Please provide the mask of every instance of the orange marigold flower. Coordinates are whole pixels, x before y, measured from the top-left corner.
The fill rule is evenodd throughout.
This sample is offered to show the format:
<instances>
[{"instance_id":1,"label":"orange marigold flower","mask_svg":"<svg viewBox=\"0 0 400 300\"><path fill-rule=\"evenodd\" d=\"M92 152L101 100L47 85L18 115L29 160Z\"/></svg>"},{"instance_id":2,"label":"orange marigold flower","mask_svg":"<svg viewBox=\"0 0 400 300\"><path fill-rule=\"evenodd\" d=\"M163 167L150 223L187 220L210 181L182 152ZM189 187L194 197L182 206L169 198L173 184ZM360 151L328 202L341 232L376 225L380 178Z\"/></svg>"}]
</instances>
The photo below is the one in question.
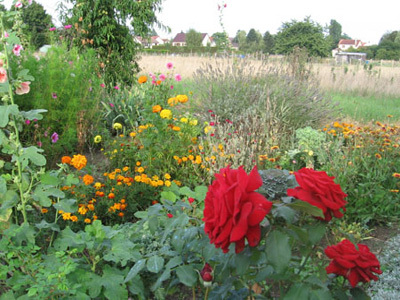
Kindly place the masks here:
<instances>
[{"instance_id":1,"label":"orange marigold flower","mask_svg":"<svg viewBox=\"0 0 400 300\"><path fill-rule=\"evenodd\" d=\"M172 130L176 131L180 131L182 129L178 126L174 126L173 125Z\"/></svg>"},{"instance_id":2,"label":"orange marigold flower","mask_svg":"<svg viewBox=\"0 0 400 300\"><path fill-rule=\"evenodd\" d=\"M71 213L63 213L62 216L63 220L70 220L71 218Z\"/></svg>"},{"instance_id":3,"label":"orange marigold flower","mask_svg":"<svg viewBox=\"0 0 400 300\"><path fill-rule=\"evenodd\" d=\"M47 213L48 211L48 209L46 208L42 208L41 211L43 213Z\"/></svg>"},{"instance_id":4,"label":"orange marigold flower","mask_svg":"<svg viewBox=\"0 0 400 300\"><path fill-rule=\"evenodd\" d=\"M393 173L393 177L398 178L400 178L400 173Z\"/></svg>"},{"instance_id":5,"label":"orange marigold flower","mask_svg":"<svg viewBox=\"0 0 400 300\"><path fill-rule=\"evenodd\" d=\"M70 218L72 222L77 222L78 221L78 217L74 215L72 216L70 217L72 218Z\"/></svg>"},{"instance_id":6,"label":"orange marigold flower","mask_svg":"<svg viewBox=\"0 0 400 300\"><path fill-rule=\"evenodd\" d=\"M93 183L94 182L94 178L91 175L87 174L83 176L83 179L82 179L85 185L89 185Z\"/></svg>"},{"instance_id":7,"label":"orange marigold flower","mask_svg":"<svg viewBox=\"0 0 400 300\"><path fill-rule=\"evenodd\" d=\"M148 82L147 81L147 76L143 76L145 75L141 76L138 78L138 83L141 84Z\"/></svg>"},{"instance_id":8,"label":"orange marigold flower","mask_svg":"<svg viewBox=\"0 0 400 300\"><path fill-rule=\"evenodd\" d=\"M87 218L84 220L85 223L90 224L91 223L91 219Z\"/></svg>"},{"instance_id":9,"label":"orange marigold flower","mask_svg":"<svg viewBox=\"0 0 400 300\"><path fill-rule=\"evenodd\" d=\"M158 204L159 202L155 200L153 200L152 203L152 205Z\"/></svg>"},{"instance_id":10,"label":"orange marigold flower","mask_svg":"<svg viewBox=\"0 0 400 300\"><path fill-rule=\"evenodd\" d=\"M121 204L121 207L120 205L121 210L125 210L127 205L125 204Z\"/></svg>"},{"instance_id":11,"label":"orange marigold flower","mask_svg":"<svg viewBox=\"0 0 400 300\"><path fill-rule=\"evenodd\" d=\"M95 209L93 204L88 204L87 207L90 211L94 211L94 209Z\"/></svg>"},{"instance_id":12,"label":"orange marigold flower","mask_svg":"<svg viewBox=\"0 0 400 300\"><path fill-rule=\"evenodd\" d=\"M113 193L109 193L108 196L109 199L114 199L115 198L115 194Z\"/></svg>"},{"instance_id":13,"label":"orange marigold flower","mask_svg":"<svg viewBox=\"0 0 400 300\"><path fill-rule=\"evenodd\" d=\"M94 215L93 218L93 220L97 220L98 219L97 215Z\"/></svg>"},{"instance_id":14,"label":"orange marigold flower","mask_svg":"<svg viewBox=\"0 0 400 300\"><path fill-rule=\"evenodd\" d=\"M80 206L78 210L78 213L82 215L85 215L87 213L88 209L83 205L84 206Z\"/></svg>"},{"instance_id":15,"label":"orange marigold flower","mask_svg":"<svg viewBox=\"0 0 400 300\"><path fill-rule=\"evenodd\" d=\"M376 153L375 156L377 159L381 159L383 157L378 153Z\"/></svg>"},{"instance_id":16,"label":"orange marigold flower","mask_svg":"<svg viewBox=\"0 0 400 300\"><path fill-rule=\"evenodd\" d=\"M399 193L399 190L397 189L393 189L391 190L390 191L390 192L395 193Z\"/></svg>"},{"instance_id":17,"label":"orange marigold flower","mask_svg":"<svg viewBox=\"0 0 400 300\"><path fill-rule=\"evenodd\" d=\"M129 169L128 165L127 167L126 165L122 170L125 172L127 172Z\"/></svg>"},{"instance_id":18,"label":"orange marigold flower","mask_svg":"<svg viewBox=\"0 0 400 300\"><path fill-rule=\"evenodd\" d=\"M119 217L123 217L124 215L123 211L122 213L121 211L118 215Z\"/></svg>"},{"instance_id":19,"label":"orange marigold flower","mask_svg":"<svg viewBox=\"0 0 400 300\"><path fill-rule=\"evenodd\" d=\"M125 199L121 199L120 202L121 203L125 203L127 201Z\"/></svg>"},{"instance_id":20,"label":"orange marigold flower","mask_svg":"<svg viewBox=\"0 0 400 300\"><path fill-rule=\"evenodd\" d=\"M80 170L86 166L87 162L86 156L78 154L77 155L73 155L73 159L72 157L70 164L76 168L78 170Z\"/></svg>"},{"instance_id":21,"label":"orange marigold flower","mask_svg":"<svg viewBox=\"0 0 400 300\"><path fill-rule=\"evenodd\" d=\"M188 101L188 97L185 95L177 95L176 98L180 103L186 103Z\"/></svg>"},{"instance_id":22,"label":"orange marigold flower","mask_svg":"<svg viewBox=\"0 0 400 300\"><path fill-rule=\"evenodd\" d=\"M71 162L71 157L69 156L64 156L61 158L61 162L64 164L70 164Z\"/></svg>"},{"instance_id":23,"label":"orange marigold flower","mask_svg":"<svg viewBox=\"0 0 400 300\"><path fill-rule=\"evenodd\" d=\"M279 146L273 146L269 149L274 150L279 149Z\"/></svg>"},{"instance_id":24,"label":"orange marigold flower","mask_svg":"<svg viewBox=\"0 0 400 300\"><path fill-rule=\"evenodd\" d=\"M179 101L178 100L177 98L173 97L171 99L170 97L167 101L168 105L171 106L177 105Z\"/></svg>"}]
</instances>

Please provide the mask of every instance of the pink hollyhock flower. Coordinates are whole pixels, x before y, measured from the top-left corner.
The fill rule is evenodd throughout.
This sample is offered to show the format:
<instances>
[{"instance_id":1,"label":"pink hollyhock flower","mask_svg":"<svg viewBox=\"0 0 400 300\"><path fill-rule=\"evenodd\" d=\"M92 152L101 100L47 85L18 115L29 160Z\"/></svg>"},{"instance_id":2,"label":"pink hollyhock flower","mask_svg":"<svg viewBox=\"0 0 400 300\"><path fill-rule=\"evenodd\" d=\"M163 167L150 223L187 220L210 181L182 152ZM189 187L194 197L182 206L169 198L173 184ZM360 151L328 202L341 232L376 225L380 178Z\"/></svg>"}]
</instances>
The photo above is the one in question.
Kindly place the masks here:
<instances>
[{"instance_id":1,"label":"pink hollyhock flower","mask_svg":"<svg viewBox=\"0 0 400 300\"><path fill-rule=\"evenodd\" d=\"M65 29L69 29L73 26L69 24L70 25L65 25L64 27Z\"/></svg>"},{"instance_id":2,"label":"pink hollyhock flower","mask_svg":"<svg viewBox=\"0 0 400 300\"><path fill-rule=\"evenodd\" d=\"M49 31L55 31L56 29L56 27L53 27L49 28Z\"/></svg>"},{"instance_id":3,"label":"pink hollyhock flower","mask_svg":"<svg viewBox=\"0 0 400 300\"><path fill-rule=\"evenodd\" d=\"M166 77L164 74L160 74L162 75L159 75L159 79L162 81L163 81L167 78Z\"/></svg>"},{"instance_id":4,"label":"pink hollyhock flower","mask_svg":"<svg viewBox=\"0 0 400 300\"><path fill-rule=\"evenodd\" d=\"M40 142L37 142L37 145L40 147L42 147L42 142L38 141Z\"/></svg>"},{"instance_id":5,"label":"pink hollyhock flower","mask_svg":"<svg viewBox=\"0 0 400 300\"><path fill-rule=\"evenodd\" d=\"M55 132L51 135L51 139L52 143L56 143L58 141L59 137L57 133Z\"/></svg>"},{"instance_id":6,"label":"pink hollyhock flower","mask_svg":"<svg viewBox=\"0 0 400 300\"><path fill-rule=\"evenodd\" d=\"M0 68L0 83L5 83L7 80L7 72L5 68L1 67Z\"/></svg>"},{"instance_id":7,"label":"pink hollyhock flower","mask_svg":"<svg viewBox=\"0 0 400 300\"><path fill-rule=\"evenodd\" d=\"M172 84L170 87L171 91L174 87Z\"/></svg>"},{"instance_id":8,"label":"pink hollyhock flower","mask_svg":"<svg viewBox=\"0 0 400 300\"><path fill-rule=\"evenodd\" d=\"M25 120L25 123L28 125L31 123L30 120L26 119L28 120Z\"/></svg>"},{"instance_id":9,"label":"pink hollyhock flower","mask_svg":"<svg viewBox=\"0 0 400 300\"><path fill-rule=\"evenodd\" d=\"M23 48L22 45L18 44L16 44L13 49L13 51L14 55L19 56L20 56L20 51L24 49Z\"/></svg>"},{"instance_id":10,"label":"pink hollyhock flower","mask_svg":"<svg viewBox=\"0 0 400 300\"><path fill-rule=\"evenodd\" d=\"M118 86L114 86L114 89L119 90L119 87Z\"/></svg>"},{"instance_id":11,"label":"pink hollyhock flower","mask_svg":"<svg viewBox=\"0 0 400 300\"><path fill-rule=\"evenodd\" d=\"M21 8L23 5L21 1L17 1L15 5L16 8Z\"/></svg>"},{"instance_id":12,"label":"pink hollyhock flower","mask_svg":"<svg viewBox=\"0 0 400 300\"><path fill-rule=\"evenodd\" d=\"M166 66L168 70L169 69L172 69L173 68L173 64L170 62L168 62Z\"/></svg>"},{"instance_id":13,"label":"pink hollyhock flower","mask_svg":"<svg viewBox=\"0 0 400 300\"><path fill-rule=\"evenodd\" d=\"M26 82L22 82L19 87L16 88L15 93L18 95L26 94L29 93L30 89L30 86L29 86L31 82L27 81Z\"/></svg>"},{"instance_id":14,"label":"pink hollyhock flower","mask_svg":"<svg viewBox=\"0 0 400 300\"><path fill-rule=\"evenodd\" d=\"M180 74L176 74L175 76L175 80L179 82L179 81L183 80L182 79Z\"/></svg>"},{"instance_id":15,"label":"pink hollyhock flower","mask_svg":"<svg viewBox=\"0 0 400 300\"><path fill-rule=\"evenodd\" d=\"M102 83L99 85L103 88L106 86L104 85L106 84Z\"/></svg>"},{"instance_id":16,"label":"pink hollyhock flower","mask_svg":"<svg viewBox=\"0 0 400 300\"><path fill-rule=\"evenodd\" d=\"M4 31L4 38L8 38L9 36L8 32L6 31Z\"/></svg>"}]
</instances>

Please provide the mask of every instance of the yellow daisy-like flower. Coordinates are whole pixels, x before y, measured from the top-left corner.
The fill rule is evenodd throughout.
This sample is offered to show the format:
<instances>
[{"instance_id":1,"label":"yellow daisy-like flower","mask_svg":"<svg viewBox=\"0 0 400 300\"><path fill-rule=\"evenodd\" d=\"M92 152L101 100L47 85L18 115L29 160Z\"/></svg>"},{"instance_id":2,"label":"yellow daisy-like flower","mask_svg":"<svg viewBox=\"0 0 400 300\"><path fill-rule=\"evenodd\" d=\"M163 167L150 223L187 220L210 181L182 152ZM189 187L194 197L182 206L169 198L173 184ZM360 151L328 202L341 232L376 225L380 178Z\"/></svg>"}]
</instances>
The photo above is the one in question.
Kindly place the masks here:
<instances>
[{"instance_id":1,"label":"yellow daisy-like flower","mask_svg":"<svg viewBox=\"0 0 400 300\"><path fill-rule=\"evenodd\" d=\"M170 119L172 118L172 114L171 110L166 109L162 109L164 110L161 110L160 115L160 117L166 119Z\"/></svg>"},{"instance_id":2,"label":"yellow daisy-like flower","mask_svg":"<svg viewBox=\"0 0 400 300\"><path fill-rule=\"evenodd\" d=\"M167 179L171 179L171 178L170 174L166 173L165 172L164 178Z\"/></svg>"},{"instance_id":3,"label":"yellow daisy-like flower","mask_svg":"<svg viewBox=\"0 0 400 300\"><path fill-rule=\"evenodd\" d=\"M102 185L100 182L96 182L94 185L95 190L96 189L100 189Z\"/></svg>"},{"instance_id":4,"label":"yellow daisy-like flower","mask_svg":"<svg viewBox=\"0 0 400 300\"><path fill-rule=\"evenodd\" d=\"M168 105L172 107L178 104L179 102L177 98L173 97L171 99L170 97L167 101Z\"/></svg>"},{"instance_id":5,"label":"yellow daisy-like flower","mask_svg":"<svg viewBox=\"0 0 400 300\"><path fill-rule=\"evenodd\" d=\"M176 98L180 103L186 103L188 101L188 97L185 95L177 95Z\"/></svg>"},{"instance_id":6,"label":"yellow daisy-like flower","mask_svg":"<svg viewBox=\"0 0 400 300\"><path fill-rule=\"evenodd\" d=\"M166 185L164 186L170 187L171 185L171 181L167 180L166 179L164 183Z\"/></svg>"},{"instance_id":7,"label":"yellow daisy-like flower","mask_svg":"<svg viewBox=\"0 0 400 300\"><path fill-rule=\"evenodd\" d=\"M79 214L84 215L87 213L88 209L83 205L79 207L78 212Z\"/></svg>"},{"instance_id":8,"label":"yellow daisy-like flower","mask_svg":"<svg viewBox=\"0 0 400 300\"><path fill-rule=\"evenodd\" d=\"M113 129L116 130L121 130L122 128L122 124L120 123L114 123L113 125Z\"/></svg>"},{"instance_id":9,"label":"yellow daisy-like flower","mask_svg":"<svg viewBox=\"0 0 400 300\"><path fill-rule=\"evenodd\" d=\"M188 119L184 117L180 119L180 122L184 123L188 123Z\"/></svg>"},{"instance_id":10,"label":"yellow daisy-like flower","mask_svg":"<svg viewBox=\"0 0 400 300\"><path fill-rule=\"evenodd\" d=\"M102 137L100 135L96 135L94 138L94 143L98 144L99 143L102 141Z\"/></svg>"},{"instance_id":11,"label":"yellow daisy-like flower","mask_svg":"<svg viewBox=\"0 0 400 300\"><path fill-rule=\"evenodd\" d=\"M204 133L207 134L211 129L212 131L212 127L210 126L206 126L204 129Z\"/></svg>"},{"instance_id":12,"label":"yellow daisy-like flower","mask_svg":"<svg viewBox=\"0 0 400 300\"><path fill-rule=\"evenodd\" d=\"M143 167L139 167L138 170L139 173L143 173L144 172L144 168Z\"/></svg>"},{"instance_id":13,"label":"yellow daisy-like flower","mask_svg":"<svg viewBox=\"0 0 400 300\"><path fill-rule=\"evenodd\" d=\"M129 136L131 137L135 137L136 135L136 133L134 132L130 132Z\"/></svg>"},{"instance_id":14,"label":"yellow daisy-like flower","mask_svg":"<svg viewBox=\"0 0 400 300\"><path fill-rule=\"evenodd\" d=\"M198 120L196 119L194 119L190 121L189 124L190 125L194 126L198 125Z\"/></svg>"}]
</instances>

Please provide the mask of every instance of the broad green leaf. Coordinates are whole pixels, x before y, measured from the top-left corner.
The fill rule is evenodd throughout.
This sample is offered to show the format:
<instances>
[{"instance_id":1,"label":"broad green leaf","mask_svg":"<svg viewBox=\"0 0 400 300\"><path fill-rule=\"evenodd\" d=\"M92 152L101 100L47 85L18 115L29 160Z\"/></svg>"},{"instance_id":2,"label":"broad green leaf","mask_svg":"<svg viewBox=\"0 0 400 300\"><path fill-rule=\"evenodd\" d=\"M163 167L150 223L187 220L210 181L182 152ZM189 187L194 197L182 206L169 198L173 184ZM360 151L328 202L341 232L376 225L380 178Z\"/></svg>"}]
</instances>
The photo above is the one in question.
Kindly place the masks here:
<instances>
[{"instance_id":1,"label":"broad green leaf","mask_svg":"<svg viewBox=\"0 0 400 300\"><path fill-rule=\"evenodd\" d=\"M40 180L41 184L46 185L51 185L56 186L60 184L60 180L57 176L57 174L53 174L49 172L46 172L46 173L40 176Z\"/></svg>"},{"instance_id":2,"label":"broad green leaf","mask_svg":"<svg viewBox=\"0 0 400 300\"><path fill-rule=\"evenodd\" d=\"M44 109L34 109L36 110L32 110L25 112L26 111L21 111L21 115L26 119L31 120L42 120L43 118L42 113L44 113L48 111Z\"/></svg>"},{"instance_id":3,"label":"broad green leaf","mask_svg":"<svg viewBox=\"0 0 400 300\"><path fill-rule=\"evenodd\" d=\"M162 192L161 193L161 201L165 200L169 200L170 202L175 203L177 199L177 197L174 192L168 191L164 191Z\"/></svg>"},{"instance_id":4,"label":"broad green leaf","mask_svg":"<svg viewBox=\"0 0 400 300\"><path fill-rule=\"evenodd\" d=\"M78 184L79 183L79 179L74 175L72 174L68 174L67 178L66 179L65 185L69 186Z\"/></svg>"},{"instance_id":5,"label":"broad green leaf","mask_svg":"<svg viewBox=\"0 0 400 300\"><path fill-rule=\"evenodd\" d=\"M162 282L170 278L171 276L171 270L169 269L165 269L163 273L158 278L156 282L152 285L150 289L154 292L155 291L161 286Z\"/></svg>"},{"instance_id":6,"label":"broad green leaf","mask_svg":"<svg viewBox=\"0 0 400 300\"><path fill-rule=\"evenodd\" d=\"M7 82L3 83L1 83L0 86L0 93L8 93L9 91L9 83Z\"/></svg>"},{"instance_id":7,"label":"broad green leaf","mask_svg":"<svg viewBox=\"0 0 400 300\"><path fill-rule=\"evenodd\" d=\"M2 223L8 222L12 214L12 208L10 208L3 210L2 208L0 211L0 222L4 222Z\"/></svg>"},{"instance_id":8,"label":"broad green leaf","mask_svg":"<svg viewBox=\"0 0 400 300\"><path fill-rule=\"evenodd\" d=\"M131 293L135 295L139 295L141 298L139 299L145 299L145 288L142 279L139 277L141 276L135 276L128 284L128 288Z\"/></svg>"},{"instance_id":9,"label":"broad green leaf","mask_svg":"<svg viewBox=\"0 0 400 300\"><path fill-rule=\"evenodd\" d=\"M105 288L104 295L106 298L111 300L116 299L128 299L128 291L125 286L124 281L124 277L119 269L112 267L106 264L103 269L102 284Z\"/></svg>"},{"instance_id":10,"label":"broad green leaf","mask_svg":"<svg viewBox=\"0 0 400 300\"><path fill-rule=\"evenodd\" d=\"M15 104L12 105L6 105L0 106L0 127L6 127L9 122L10 118L9 120L10 113L12 115L16 115L19 113L17 104L16 106Z\"/></svg>"},{"instance_id":11,"label":"broad green leaf","mask_svg":"<svg viewBox=\"0 0 400 300\"><path fill-rule=\"evenodd\" d=\"M134 249L136 248L135 244L128 239L122 235L115 235L111 240L111 247L104 256L104 260L108 261L112 261L116 263L120 263L122 267L126 266L128 261L137 261L142 257L138 249Z\"/></svg>"},{"instance_id":12,"label":"broad green leaf","mask_svg":"<svg viewBox=\"0 0 400 300\"><path fill-rule=\"evenodd\" d=\"M193 286L196 284L198 276L196 270L190 265L185 265L181 266L176 269L176 273L181 283L182 283L187 286Z\"/></svg>"},{"instance_id":13,"label":"broad green leaf","mask_svg":"<svg viewBox=\"0 0 400 300\"><path fill-rule=\"evenodd\" d=\"M283 298L283 300L290 300L309 299L309 289L305 287L306 286L299 284L295 284L297 285L293 285L288 292Z\"/></svg>"},{"instance_id":14,"label":"broad green leaf","mask_svg":"<svg viewBox=\"0 0 400 300\"><path fill-rule=\"evenodd\" d=\"M192 191L189 187L185 186L181 188L180 187L179 193L182 195L186 195L184 196L195 198L196 196L195 192Z\"/></svg>"},{"instance_id":15,"label":"broad green leaf","mask_svg":"<svg viewBox=\"0 0 400 300\"><path fill-rule=\"evenodd\" d=\"M77 201L74 199L63 199L53 205L57 210L62 210L63 212L72 213L76 212L78 208ZM85 226L87 227L91 226L89 225L90 226Z\"/></svg>"},{"instance_id":16,"label":"broad green leaf","mask_svg":"<svg viewBox=\"0 0 400 300\"><path fill-rule=\"evenodd\" d=\"M1 204L0 211L7 210L10 208L12 208L18 204L19 200L19 196L16 191L10 190L8 190L3 197L0 198Z\"/></svg>"},{"instance_id":17,"label":"broad green leaf","mask_svg":"<svg viewBox=\"0 0 400 300\"><path fill-rule=\"evenodd\" d=\"M68 226L63 230L61 231L54 244L54 248L58 250L64 251L71 247L83 246L84 242L80 233L76 233L71 230Z\"/></svg>"},{"instance_id":18,"label":"broad green leaf","mask_svg":"<svg viewBox=\"0 0 400 300\"><path fill-rule=\"evenodd\" d=\"M357 288L352 288L350 291L351 295L352 295L354 300L369 300L371 299L366 293L363 289L356 287Z\"/></svg>"},{"instance_id":19,"label":"broad green leaf","mask_svg":"<svg viewBox=\"0 0 400 300\"><path fill-rule=\"evenodd\" d=\"M291 250L289 242L289 238L286 234L279 231L274 231L269 234L266 243L266 250L267 258L278 274L284 273L285 269L287 268L291 258Z\"/></svg>"},{"instance_id":20,"label":"broad green leaf","mask_svg":"<svg viewBox=\"0 0 400 300\"><path fill-rule=\"evenodd\" d=\"M281 206L280 206L274 210L274 215L277 217L281 217L285 219L288 223L292 223L294 219L296 212L291 208L283 205Z\"/></svg>"},{"instance_id":21,"label":"broad green leaf","mask_svg":"<svg viewBox=\"0 0 400 300\"><path fill-rule=\"evenodd\" d=\"M135 264L130 270L125 279L124 282L125 283L131 280L132 279L145 267L146 263L146 259L139 259Z\"/></svg>"},{"instance_id":22,"label":"broad green leaf","mask_svg":"<svg viewBox=\"0 0 400 300\"><path fill-rule=\"evenodd\" d=\"M49 223L44 220L43 220L39 223L35 224L35 226L39 229L45 229L49 228L53 231L57 231L58 232L60 231L60 227L55 223Z\"/></svg>"},{"instance_id":23,"label":"broad green leaf","mask_svg":"<svg viewBox=\"0 0 400 300\"><path fill-rule=\"evenodd\" d=\"M89 234L90 236L94 236L96 240L103 241L106 237L106 233L104 229L100 220L94 220L92 224L85 227L85 232Z\"/></svg>"},{"instance_id":24,"label":"broad green leaf","mask_svg":"<svg viewBox=\"0 0 400 300\"><path fill-rule=\"evenodd\" d=\"M171 269L183 263L182 257L180 256L176 256L174 257L168 261L168 262L165 267L168 269Z\"/></svg>"},{"instance_id":25,"label":"broad green leaf","mask_svg":"<svg viewBox=\"0 0 400 300\"><path fill-rule=\"evenodd\" d=\"M145 219L149 216L148 215L147 211L138 211L134 213L134 216L139 219Z\"/></svg>"},{"instance_id":26,"label":"broad green leaf","mask_svg":"<svg viewBox=\"0 0 400 300\"><path fill-rule=\"evenodd\" d=\"M196 196L195 198L200 201L204 201L205 198L208 190L208 187L204 186L197 186L195 189Z\"/></svg>"},{"instance_id":27,"label":"broad green leaf","mask_svg":"<svg viewBox=\"0 0 400 300\"><path fill-rule=\"evenodd\" d=\"M248 269L250 265L250 257L246 254L243 252L241 252L241 253L234 256L234 264L236 268L236 271L238 275L242 275L245 274Z\"/></svg>"},{"instance_id":28,"label":"broad green leaf","mask_svg":"<svg viewBox=\"0 0 400 300\"><path fill-rule=\"evenodd\" d=\"M321 223L320 223L312 226L311 225L309 229L308 227L308 231L309 239L312 244L316 244L322 239L325 234L326 230L326 225Z\"/></svg>"},{"instance_id":29,"label":"broad green leaf","mask_svg":"<svg viewBox=\"0 0 400 300\"><path fill-rule=\"evenodd\" d=\"M329 291L330 290L322 289L311 289L309 292L309 296L311 300L333 300L333 298ZM354 299L356 299L355 297Z\"/></svg>"},{"instance_id":30,"label":"broad green leaf","mask_svg":"<svg viewBox=\"0 0 400 300\"><path fill-rule=\"evenodd\" d=\"M23 149L23 153L20 157L19 159L25 168L28 164L28 160L30 160L34 165L39 166L44 166L46 163L46 158L41 154L38 152L43 152L43 149L40 149L34 146L29 146L31 147L25 148Z\"/></svg>"},{"instance_id":31,"label":"broad green leaf","mask_svg":"<svg viewBox=\"0 0 400 300\"><path fill-rule=\"evenodd\" d=\"M0 145L2 145L4 140L5 142L7 139L7 138L3 132L4 131L0 130ZM0 165L0 170L2 168Z\"/></svg>"},{"instance_id":32,"label":"broad green leaf","mask_svg":"<svg viewBox=\"0 0 400 300\"><path fill-rule=\"evenodd\" d=\"M164 258L161 257L157 255L150 257L147 261L146 267L149 272L156 273L160 272L164 265Z\"/></svg>"},{"instance_id":33,"label":"broad green leaf","mask_svg":"<svg viewBox=\"0 0 400 300\"><path fill-rule=\"evenodd\" d=\"M4 177L0 176L0 196L4 195L5 194L7 190L7 186L6 181Z\"/></svg>"},{"instance_id":34,"label":"broad green leaf","mask_svg":"<svg viewBox=\"0 0 400 300\"><path fill-rule=\"evenodd\" d=\"M22 225L17 228L15 232L16 232L15 238L18 245L21 245L23 241L24 242L27 242L31 244L35 244L35 238L36 232L32 226L31 226L27 223L23 223Z\"/></svg>"},{"instance_id":35,"label":"broad green leaf","mask_svg":"<svg viewBox=\"0 0 400 300\"><path fill-rule=\"evenodd\" d=\"M52 203L50 196L58 198L64 198L65 196L64 192L63 192L59 189L58 189L51 185L46 185L40 184L42 185L37 186L32 196L34 200L39 202L41 206L49 207ZM75 212L73 211L69 211L62 209L60 209L66 212Z\"/></svg>"},{"instance_id":36,"label":"broad green leaf","mask_svg":"<svg viewBox=\"0 0 400 300\"><path fill-rule=\"evenodd\" d=\"M323 211L319 208L310 204L307 202L299 200L292 203L288 204L288 206L296 210L304 212L311 215L315 217L319 217L324 218L324 216Z\"/></svg>"},{"instance_id":37,"label":"broad green leaf","mask_svg":"<svg viewBox=\"0 0 400 300\"><path fill-rule=\"evenodd\" d=\"M8 292L3 294L0 296L0 300L15 300L15 298L13 292L14 291L8 291Z\"/></svg>"}]
</instances>

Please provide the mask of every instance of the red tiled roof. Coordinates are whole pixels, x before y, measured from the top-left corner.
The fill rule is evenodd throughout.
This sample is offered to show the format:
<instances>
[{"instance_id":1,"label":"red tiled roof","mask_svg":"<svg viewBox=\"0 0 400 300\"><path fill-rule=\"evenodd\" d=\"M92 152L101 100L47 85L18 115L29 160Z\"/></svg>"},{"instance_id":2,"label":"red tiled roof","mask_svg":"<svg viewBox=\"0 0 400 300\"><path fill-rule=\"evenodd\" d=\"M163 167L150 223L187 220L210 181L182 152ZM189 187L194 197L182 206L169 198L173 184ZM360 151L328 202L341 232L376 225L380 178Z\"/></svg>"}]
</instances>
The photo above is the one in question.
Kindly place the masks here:
<instances>
[{"instance_id":1,"label":"red tiled roof","mask_svg":"<svg viewBox=\"0 0 400 300\"><path fill-rule=\"evenodd\" d=\"M339 44L348 45L354 45L356 44L356 40L341 39L339 42Z\"/></svg>"}]
</instances>

